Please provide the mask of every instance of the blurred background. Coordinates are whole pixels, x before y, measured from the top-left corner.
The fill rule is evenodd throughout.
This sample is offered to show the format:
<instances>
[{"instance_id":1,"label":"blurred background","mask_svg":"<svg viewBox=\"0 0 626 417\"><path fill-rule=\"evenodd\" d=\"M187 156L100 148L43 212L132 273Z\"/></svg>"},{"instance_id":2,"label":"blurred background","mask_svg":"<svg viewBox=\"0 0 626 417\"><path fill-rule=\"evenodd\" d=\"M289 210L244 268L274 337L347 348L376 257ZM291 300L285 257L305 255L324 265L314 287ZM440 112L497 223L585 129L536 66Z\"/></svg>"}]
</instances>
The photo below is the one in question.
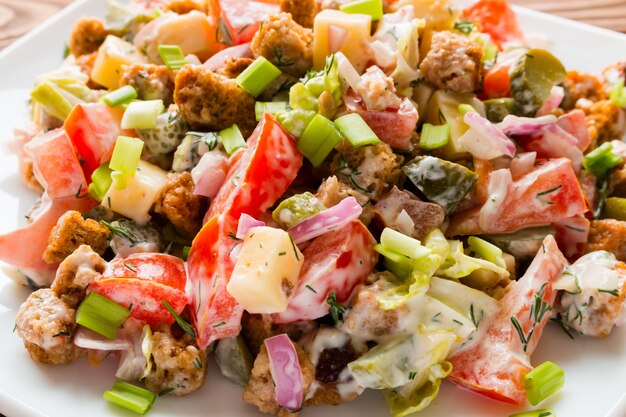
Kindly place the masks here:
<instances>
[{"instance_id":1,"label":"blurred background","mask_svg":"<svg viewBox=\"0 0 626 417\"><path fill-rule=\"evenodd\" d=\"M576 20L618 31L626 32L626 0L511 0L512 3ZM0 49L4 48L23 34L74 0L0 0Z\"/></svg>"}]
</instances>

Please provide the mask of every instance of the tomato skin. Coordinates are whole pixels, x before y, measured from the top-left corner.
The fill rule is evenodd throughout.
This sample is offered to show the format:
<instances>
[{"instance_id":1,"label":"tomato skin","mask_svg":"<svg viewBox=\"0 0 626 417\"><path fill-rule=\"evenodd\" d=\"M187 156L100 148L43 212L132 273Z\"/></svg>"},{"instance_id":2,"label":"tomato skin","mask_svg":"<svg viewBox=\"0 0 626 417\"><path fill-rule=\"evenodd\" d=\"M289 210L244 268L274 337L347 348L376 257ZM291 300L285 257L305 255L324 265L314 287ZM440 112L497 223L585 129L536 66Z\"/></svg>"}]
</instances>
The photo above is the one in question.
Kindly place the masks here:
<instances>
[{"instance_id":1,"label":"tomato skin","mask_svg":"<svg viewBox=\"0 0 626 417\"><path fill-rule=\"evenodd\" d=\"M89 103L76 105L64 123L64 127L71 141L82 160L82 167L87 182L91 183L91 174L103 163L109 161L118 136L137 136L133 131L121 129L121 121L124 111L120 108L111 108L106 103Z\"/></svg>"},{"instance_id":2,"label":"tomato skin","mask_svg":"<svg viewBox=\"0 0 626 417\"><path fill-rule=\"evenodd\" d=\"M503 44L513 41L523 42L523 34L518 23L516 14L511 8L506 0L480 0L463 10L463 16L467 19L475 23L481 32L489 34L494 42L502 49Z\"/></svg>"},{"instance_id":3,"label":"tomato skin","mask_svg":"<svg viewBox=\"0 0 626 417\"><path fill-rule=\"evenodd\" d=\"M495 65L485 74L483 85L483 92L488 99L505 98L511 97L510 76L510 68L511 64L507 62Z\"/></svg>"},{"instance_id":4,"label":"tomato skin","mask_svg":"<svg viewBox=\"0 0 626 417\"><path fill-rule=\"evenodd\" d=\"M446 234L450 236L513 232L522 228L555 223L566 218L585 213L588 209L586 201L575 173L569 160L564 157L546 161L538 161L534 170L514 181L506 197L501 215L491 220L488 228L484 229L479 225L480 208L475 208L459 213L452 218Z\"/></svg>"},{"instance_id":5,"label":"tomato skin","mask_svg":"<svg viewBox=\"0 0 626 417\"><path fill-rule=\"evenodd\" d=\"M280 13L280 8L277 2L271 1L235 0L210 0L208 10L210 15L215 22L221 22L228 31L230 39L230 46L240 45L251 41L263 21L267 20L269 15Z\"/></svg>"},{"instance_id":6,"label":"tomato skin","mask_svg":"<svg viewBox=\"0 0 626 417\"><path fill-rule=\"evenodd\" d=\"M174 323L174 317L162 304L163 300L167 301L179 315L188 303L188 298L185 292L162 284L143 279L133 278L101 278L91 284L89 288L89 292L96 292L103 296L108 298L127 308L131 307L131 317L150 325L153 329L161 322L169 324Z\"/></svg>"},{"instance_id":7,"label":"tomato skin","mask_svg":"<svg viewBox=\"0 0 626 417\"><path fill-rule=\"evenodd\" d=\"M297 149L295 141L270 114L266 114L247 142L247 147L232 156L233 161L226 180L217 195L213 200L205 218L206 223L193 241L188 261L189 277L191 281L192 301L192 312L198 333L197 341L200 347L204 348L214 341L227 337L234 337L240 333L243 309L225 289L234 268L234 263L230 255L237 241L233 239L240 216L244 213L258 218L280 198L295 178L302 164L302 156Z\"/></svg>"},{"instance_id":8,"label":"tomato skin","mask_svg":"<svg viewBox=\"0 0 626 417\"><path fill-rule=\"evenodd\" d=\"M534 322L532 309L538 299L538 295L543 293L541 300L552 308L554 304L557 293L552 287L552 283L560 276L563 267L568 264L552 236L547 236L539 252L522 278L515 282L501 301L501 308L499 312L478 325L487 327L479 339L457 351L448 358L454 367L449 377L453 383L484 396L507 403L521 405L526 404L527 400L524 377L532 368L530 364L530 356L534 351L551 316L549 309L538 322ZM513 324L513 317L519 324L526 338L533 331L526 346L522 343L519 334Z\"/></svg>"},{"instance_id":9,"label":"tomato skin","mask_svg":"<svg viewBox=\"0 0 626 417\"><path fill-rule=\"evenodd\" d=\"M114 258L108 265L102 276L103 279L108 278L133 278L162 284L181 291L185 291L186 281L187 278L184 263L181 259L168 254L156 253L137 253L132 254L125 258Z\"/></svg>"}]
</instances>

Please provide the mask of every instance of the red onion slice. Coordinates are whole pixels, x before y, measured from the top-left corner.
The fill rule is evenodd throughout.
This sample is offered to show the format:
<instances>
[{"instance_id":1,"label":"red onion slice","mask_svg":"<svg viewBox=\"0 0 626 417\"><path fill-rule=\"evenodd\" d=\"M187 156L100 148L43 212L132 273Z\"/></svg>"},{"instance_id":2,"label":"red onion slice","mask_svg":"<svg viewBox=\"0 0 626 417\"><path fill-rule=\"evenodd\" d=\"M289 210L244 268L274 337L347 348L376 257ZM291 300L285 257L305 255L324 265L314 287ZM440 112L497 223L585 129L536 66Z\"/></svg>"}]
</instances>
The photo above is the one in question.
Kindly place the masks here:
<instances>
[{"instance_id":1,"label":"red onion slice","mask_svg":"<svg viewBox=\"0 0 626 417\"><path fill-rule=\"evenodd\" d=\"M121 351L131 349L133 346L131 341L124 337L119 337L114 340L108 339L90 330L83 327L78 327L73 339L73 343L77 346L88 349L107 351Z\"/></svg>"},{"instance_id":2,"label":"red onion slice","mask_svg":"<svg viewBox=\"0 0 626 417\"><path fill-rule=\"evenodd\" d=\"M324 234L334 229L338 229L357 219L361 214L363 209L354 197L347 197L336 205L320 212L300 222L288 230L295 243L299 244Z\"/></svg>"},{"instance_id":3,"label":"red onion slice","mask_svg":"<svg viewBox=\"0 0 626 417\"><path fill-rule=\"evenodd\" d=\"M586 116L583 110L576 109L560 117L557 122L557 125L577 139L577 146L581 151L585 151L591 143L591 139L587 125Z\"/></svg>"},{"instance_id":4,"label":"red onion slice","mask_svg":"<svg viewBox=\"0 0 626 417\"><path fill-rule=\"evenodd\" d=\"M559 86L554 86L551 90L550 96L546 100L542 106L537 112L537 116L543 116L549 114L558 108L564 99L565 93L563 87Z\"/></svg>"},{"instance_id":5,"label":"red onion slice","mask_svg":"<svg viewBox=\"0 0 626 417\"><path fill-rule=\"evenodd\" d=\"M214 55L205 62L203 66L211 70L215 70L224 66L227 57L242 58L252 58L253 56L250 46L250 43L243 44L227 48L221 51Z\"/></svg>"},{"instance_id":6,"label":"red onion slice","mask_svg":"<svg viewBox=\"0 0 626 417\"><path fill-rule=\"evenodd\" d=\"M543 127L557 122L556 116L552 115L548 115L536 118L519 117L512 115L507 115L502 122L497 125L506 135L531 135L540 131Z\"/></svg>"},{"instance_id":7,"label":"red onion slice","mask_svg":"<svg viewBox=\"0 0 626 417\"><path fill-rule=\"evenodd\" d=\"M331 24L328 27L328 39L329 51L331 54L340 51L345 45L349 35L349 30L341 26Z\"/></svg>"},{"instance_id":8,"label":"red onion slice","mask_svg":"<svg viewBox=\"0 0 626 417\"><path fill-rule=\"evenodd\" d=\"M468 112L464 117L464 122L471 127L459 140L467 152L476 157L481 159L490 160L503 156L514 157L516 152L516 146L502 131L488 120L474 112Z\"/></svg>"},{"instance_id":9,"label":"red onion slice","mask_svg":"<svg viewBox=\"0 0 626 417\"><path fill-rule=\"evenodd\" d=\"M282 334L266 339L264 342L267 349L269 358L270 370L275 387L275 397L278 404L288 411L294 412L302 407L303 397L303 388L302 375L297 352L292 342L286 334Z\"/></svg>"},{"instance_id":10,"label":"red onion slice","mask_svg":"<svg viewBox=\"0 0 626 417\"><path fill-rule=\"evenodd\" d=\"M338 65L338 71L340 79L344 82L346 91L348 86L349 87L356 91L361 81L361 77L354 67L343 53L338 52L334 55Z\"/></svg>"},{"instance_id":11,"label":"red onion slice","mask_svg":"<svg viewBox=\"0 0 626 417\"><path fill-rule=\"evenodd\" d=\"M512 159L510 166L511 173L514 179L517 179L533 170L537 157L537 152L522 152L524 153L519 153L516 157Z\"/></svg>"},{"instance_id":12,"label":"red onion slice","mask_svg":"<svg viewBox=\"0 0 626 417\"><path fill-rule=\"evenodd\" d=\"M236 234L237 239L243 239L247 236L250 229L256 227L265 226L264 222L255 219L250 215L243 213L240 217Z\"/></svg>"},{"instance_id":13,"label":"red onion slice","mask_svg":"<svg viewBox=\"0 0 626 417\"><path fill-rule=\"evenodd\" d=\"M228 159L227 155L219 151L211 151L204 154L197 165L191 170L191 175L195 185L194 194L211 198L215 197L225 180L228 172Z\"/></svg>"}]
</instances>

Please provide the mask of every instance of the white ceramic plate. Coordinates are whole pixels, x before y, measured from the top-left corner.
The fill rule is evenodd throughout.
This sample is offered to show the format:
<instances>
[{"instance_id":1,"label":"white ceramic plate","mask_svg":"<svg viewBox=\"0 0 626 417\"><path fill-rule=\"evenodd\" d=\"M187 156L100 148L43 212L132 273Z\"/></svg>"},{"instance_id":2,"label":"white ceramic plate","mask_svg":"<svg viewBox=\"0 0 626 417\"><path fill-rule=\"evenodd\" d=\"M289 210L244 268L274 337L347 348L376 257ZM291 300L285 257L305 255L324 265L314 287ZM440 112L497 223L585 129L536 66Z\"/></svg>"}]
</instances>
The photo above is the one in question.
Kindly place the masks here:
<instances>
[{"instance_id":1,"label":"white ceramic plate","mask_svg":"<svg viewBox=\"0 0 626 417\"><path fill-rule=\"evenodd\" d=\"M132 416L101 399L102 393L114 383L115 361L107 360L98 368L90 367L84 359L73 365L57 367L41 365L30 360L18 337L12 333L16 311L29 292L16 286L0 273L0 412L9 417L37 416L66 417ZM17 160L5 149L13 128L26 120L28 91L37 75L53 69L59 64L73 21L83 15L103 16L105 7L105 0L80 0L0 54L0 137L3 141L0 150L0 233L11 230L24 223L23 216L35 199L35 195L24 188L17 172ZM535 365L551 359L565 368L566 384L562 392L541 406L551 407L561 417L626 417L626 400L622 399L626 389L626 329L617 330L606 341L578 337L572 342L557 326L549 326L533 359ZM603 67L620 59L626 59L626 36L523 9L517 9L526 33L542 33L554 42L556 53L568 67L599 73ZM241 389L225 380L212 364L203 390L184 398L160 398L150 413L151 417L194 416L218 417L261 416L257 410L241 401ZM423 417L505 417L521 410L487 400L444 383L440 395L430 407L419 415ZM388 411L382 398L377 392L368 392L354 402L333 408L323 407L306 409L302 415L310 417L388 416Z\"/></svg>"}]
</instances>

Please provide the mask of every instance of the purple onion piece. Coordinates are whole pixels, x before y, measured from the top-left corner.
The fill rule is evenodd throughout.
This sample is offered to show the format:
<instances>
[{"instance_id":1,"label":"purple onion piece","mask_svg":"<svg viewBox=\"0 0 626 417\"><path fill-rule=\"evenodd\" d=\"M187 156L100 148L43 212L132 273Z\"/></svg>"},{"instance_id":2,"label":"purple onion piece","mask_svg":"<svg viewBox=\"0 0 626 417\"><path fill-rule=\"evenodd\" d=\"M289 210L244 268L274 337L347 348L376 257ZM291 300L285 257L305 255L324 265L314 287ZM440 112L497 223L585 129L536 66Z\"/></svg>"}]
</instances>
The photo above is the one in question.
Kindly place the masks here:
<instances>
[{"instance_id":1,"label":"purple onion piece","mask_svg":"<svg viewBox=\"0 0 626 417\"><path fill-rule=\"evenodd\" d=\"M338 229L346 225L359 217L363 209L354 197L347 197L336 205L320 212L300 222L288 230L295 243L299 244L324 234L334 229Z\"/></svg>"},{"instance_id":2,"label":"purple onion piece","mask_svg":"<svg viewBox=\"0 0 626 417\"><path fill-rule=\"evenodd\" d=\"M507 115L502 122L497 125L505 134L517 136L527 135L531 135L536 133L543 129L545 126L553 124L557 122L556 116L552 115L548 115L536 118L519 117L512 115Z\"/></svg>"},{"instance_id":3,"label":"purple onion piece","mask_svg":"<svg viewBox=\"0 0 626 417\"><path fill-rule=\"evenodd\" d=\"M107 351L119 351L128 350L133 347L132 342L128 339L124 337L119 337L114 340L111 340L88 329L79 326L73 338L73 343L77 346L88 349Z\"/></svg>"},{"instance_id":4,"label":"purple onion piece","mask_svg":"<svg viewBox=\"0 0 626 417\"><path fill-rule=\"evenodd\" d=\"M236 234L236 238L243 239L247 236L250 229L256 227L265 226L264 222L257 220L250 216L244 213L240 217Z\"/></svg>"},{"instance_id":5,"label":"purple onion piece","mask_svg":"<svg viewBox=\"0 0 626 417\"><path fill-rule=\"evenodd\" d=\"M292 342L286 334L282 334L266 339L264 342L268 352L271 374L275 387L275 398L279 406L291 412L295 412L302 407L303 399L303 386L302 375L296 349Z\"/></svg>"}]
</instances>

